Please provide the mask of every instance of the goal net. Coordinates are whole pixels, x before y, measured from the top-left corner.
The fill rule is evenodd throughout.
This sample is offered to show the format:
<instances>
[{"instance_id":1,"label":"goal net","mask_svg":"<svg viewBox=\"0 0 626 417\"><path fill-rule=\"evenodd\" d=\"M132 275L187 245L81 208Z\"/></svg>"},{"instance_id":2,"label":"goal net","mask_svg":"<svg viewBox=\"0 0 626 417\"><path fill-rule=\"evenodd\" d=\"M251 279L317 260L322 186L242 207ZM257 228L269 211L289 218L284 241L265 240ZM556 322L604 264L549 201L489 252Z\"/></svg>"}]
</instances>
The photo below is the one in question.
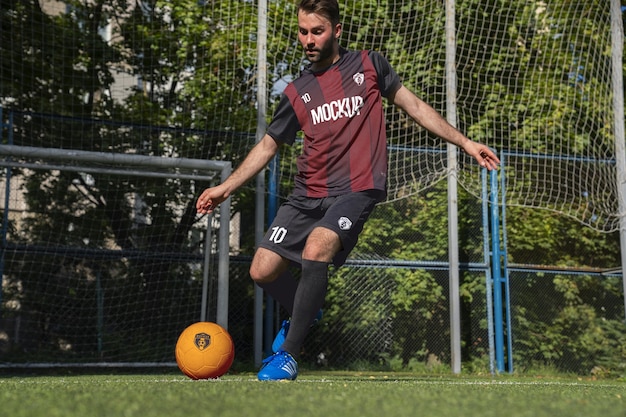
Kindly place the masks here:
<instances>
[{"instance_id":1,"label":"goal net","mask_svg":"<svg viewBox=\"0 0 626 417\"><path fill-rule=\"evenodd\" d=\"M259 35L258 2L213 0L65 1L2 1L0 16L3 41L0 45L0 114L2 145L68 151L63 163L4 154L4 204L0 351L34 360L28 351L54 352L64 359L129 361L128 352L142 352L143 361L172 359L172 350L165 352L165 337L169 341L198 314L202 244L207 221L196 217L192 206L199 190L211 182L174 165L131 176L106 161L96 161L72 170L72 151L143 156L171 161L181 159L241 162L254 144L257 124L260 70L267 72L268 121L284 88L306 65L297 37L296 0L267 1L267 34ZM343 24L342 47L377 50L391 62L404 84L445 116L455 104L456 125L471 138L486 143L502 156L508 204L554 211L606 233L619 228L611 79L611 2L604 0L455 0L456 98L448 99L446 60L446 0L349 0L340 2ZM445 145L392 106L386 105L389 145L389 204L400 203L442 181L448 174ZM291 188L299 145L282 148L276 193L283 199ZM482 185L478 164L459 151L458 181L467 191L480 198ZM234 211L251 220L253 184L246 184L233 200ZM260 69L257 62L259 36L266 38L268 62Z\"/></svg>"}]
</instances>

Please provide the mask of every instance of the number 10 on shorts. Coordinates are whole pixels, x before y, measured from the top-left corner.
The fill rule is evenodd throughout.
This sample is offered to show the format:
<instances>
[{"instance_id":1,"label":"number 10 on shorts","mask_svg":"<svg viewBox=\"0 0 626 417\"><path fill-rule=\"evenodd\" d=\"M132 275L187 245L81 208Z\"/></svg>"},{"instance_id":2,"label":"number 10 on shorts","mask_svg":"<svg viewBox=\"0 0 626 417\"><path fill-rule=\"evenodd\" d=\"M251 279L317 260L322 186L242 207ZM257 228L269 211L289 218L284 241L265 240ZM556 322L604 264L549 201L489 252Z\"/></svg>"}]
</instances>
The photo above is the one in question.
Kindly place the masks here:
<instances>
[{"instance_id":1,"label":"number 10 on shorts","mask_svg":"<svg viewBox=\"0 0 626 417\"><path fill-rule=\"evenodd\" d=\"M274 243L279 244L283 241L287 233L287 229L283 227L277 226L272 228L272 232L269 238L270 241Z\"/></svg>"}]
</instances>

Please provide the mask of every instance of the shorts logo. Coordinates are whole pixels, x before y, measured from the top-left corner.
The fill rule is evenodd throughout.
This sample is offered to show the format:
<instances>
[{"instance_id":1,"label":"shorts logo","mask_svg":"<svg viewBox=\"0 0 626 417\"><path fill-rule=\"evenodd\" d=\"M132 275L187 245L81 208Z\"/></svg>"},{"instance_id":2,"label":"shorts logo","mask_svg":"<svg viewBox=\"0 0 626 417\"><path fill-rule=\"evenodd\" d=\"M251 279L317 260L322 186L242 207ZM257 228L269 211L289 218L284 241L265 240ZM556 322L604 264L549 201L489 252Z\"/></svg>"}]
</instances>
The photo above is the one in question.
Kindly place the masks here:
<instances>
[{"instance_id":1,"label":"shorts logo","mask_svg":"<svg viewBox=\"0 0 626 417\"><path fill-rule=\"evenodd\" d=\"M352 222L349 218L345 217L341 217L338 221L338 224L341 230L350 230L352 226Z\"/></svg>"}]
</instances>

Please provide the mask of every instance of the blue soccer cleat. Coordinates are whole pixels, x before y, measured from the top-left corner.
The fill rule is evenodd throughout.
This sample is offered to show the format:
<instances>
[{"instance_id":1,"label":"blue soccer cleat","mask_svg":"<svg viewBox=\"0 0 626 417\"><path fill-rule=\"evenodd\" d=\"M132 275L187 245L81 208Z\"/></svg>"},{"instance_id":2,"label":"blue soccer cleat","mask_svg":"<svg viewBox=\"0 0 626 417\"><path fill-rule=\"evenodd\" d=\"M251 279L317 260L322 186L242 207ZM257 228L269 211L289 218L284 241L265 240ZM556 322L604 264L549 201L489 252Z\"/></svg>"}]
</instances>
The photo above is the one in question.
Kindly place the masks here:
<instances>
[{"instance_id":1,"label":"blue soccer cleat","mask_svg":"<svg viewBox=\"0 0 626 417\"><path fill-rule=\"evenodd\" d=\"M258 374L258 380L263 381L278 381L295 380L298 375L298 366L296 361L290 353L280 350L279 351L263 360L263 365Z\"/></svg>"},{"instance_id":2,"label":"blue soccer cleat","mask_svg":"<svg viewBox=\"0 0 626 417\"><path fill-rule=\"evenodd\" d=\"M279 351L286 338L290 325L290 320L284 320L281 325L281 327L275 337L272 344L272 352L275 353ZM317 314L311 326L316 325L321 319L324 312L320 309Z\"/></svg>"},{"instance_id":3,"label":"blue soccer cleat","mask_svg":"<svg viewBox=\"0 0 626 417\"><path fill-rule=\"evenodd\" d=\"M278 352L278 351L284 342L290 325L290 320L283 320L281 327L275 337L272 344L272 352L274 353Z\"/></svg>"}]
</instances>

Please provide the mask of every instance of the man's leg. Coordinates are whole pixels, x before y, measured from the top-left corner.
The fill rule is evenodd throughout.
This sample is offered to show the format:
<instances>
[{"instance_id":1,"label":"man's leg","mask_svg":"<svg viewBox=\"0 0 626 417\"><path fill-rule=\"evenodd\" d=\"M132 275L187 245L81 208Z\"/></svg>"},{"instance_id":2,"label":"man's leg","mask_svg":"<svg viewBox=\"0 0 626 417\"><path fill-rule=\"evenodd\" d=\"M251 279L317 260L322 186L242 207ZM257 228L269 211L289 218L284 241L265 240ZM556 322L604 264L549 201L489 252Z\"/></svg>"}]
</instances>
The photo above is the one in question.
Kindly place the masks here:
<instances>
[{"instance_id":1,"label":"man's leg","mask_svg":"<svg viewBox=\"0 0 626 417\"><path fill-rule=\"evenodd\" d=\"M250 275L253 280L271 296L277 300L283 305L290 306L293 310L293 306L297 283L288 272L289 261L276 253L266 248L261 247L257 249L250 268ZM274 381L279 380L292 380L297 378L298 374L298 365L294 358L287 352L280 351L275 354L265 359L262 368L258 374L258 379Z\"/></svg>"},{"instance_id":2,"label":"man's leg","mask_svg":"<svg viewBox=\"0 0 626 417\"><path fill-rule=\"evenodd\" d=\"M258 380L279 380L296 379L298 374L297 358L305 338L309 331L310 327L324 302L328 283L328 265L341 246L338 235L331 230L324 228L315 228L310 234L302 254L302 274L295 295L289 330L285 341L277 352L265 360L263 368L258 373Z\"/></svg>"},{"instance_id":3,"label":"man's leg","mask_svg":"<svg viewBox=\"0 0 626 417\"><path fill-rule=\"evenodd\" d=\"M278 276L274 281L268 282L256 281L257 285L281 305L288 313L290 318L293 312L294 300L298 285L298 281L287 267L283 272L279 272ZM281 327L276 336L272 344L272 352L277 352L284 341L290 326L290 319L283 321ZM261 253L266 249L260 248ZM254 276L258 278L261 276ZM265 256L263 254L259 256Z\"/></svg>"},{"instance_id":4,"label":"man's leg","mask_svg":"<svg viewBox=\"0 0 626 417\"><path fill-rule=\"evenodd\" d=\"M280 349L289 352L293 357L298 359L301 347L310 329L324 302L327 290L328 282L328 263L318 261L302 260L302 275L295 294L295 298L288 331L286 338Z\"/></svg>"},{"instance_id":5,"label":"man's leg","mask_svg":"<svg viewBox=\"0 0 626 417\"><path fill-rule=\"evenodd\" d=\"M289 270L290 269L285 269L273 282L257 282L257 285L261 288L282 306L288 313L290 317L292 315L296 291L298 287L298 282Z\"/></svg>"},{"instance_id":6,"label":"man's leg","mask_svg":"<svg viewBox=\"0 0 626 417\"><path fill-rule=\"evenodd\" d=\"M317 227L310 234L302 254L302 275L295 296L289 331L281 349L287 351L292 355L297 358L305 338L308 333L313 322L324 302L328 285L328 266L337 252L341 249L341 243L338 235L333 231L323 227Z\"/></svg>"},{"instance_id":7,"label":"man's leg","mask_svg":"<svg viewBox=\"0 0 626 417\"><path fill-rule=\"evenodd\" d=\"M301 345L324 302L328 283L328 261L318 261L303 259L302 264L302 274L300 280L296 281L287 268L289 262L277 254L264 248L259 248L253 260L250 271L251 276L255 282L284 307L291 316L288 335L282 348L298 358ZM340 246L339 240L335 233L327 229L319 228L311 235L304 253L324 259L331 259Z\"/></svg>"}]
</instances>

